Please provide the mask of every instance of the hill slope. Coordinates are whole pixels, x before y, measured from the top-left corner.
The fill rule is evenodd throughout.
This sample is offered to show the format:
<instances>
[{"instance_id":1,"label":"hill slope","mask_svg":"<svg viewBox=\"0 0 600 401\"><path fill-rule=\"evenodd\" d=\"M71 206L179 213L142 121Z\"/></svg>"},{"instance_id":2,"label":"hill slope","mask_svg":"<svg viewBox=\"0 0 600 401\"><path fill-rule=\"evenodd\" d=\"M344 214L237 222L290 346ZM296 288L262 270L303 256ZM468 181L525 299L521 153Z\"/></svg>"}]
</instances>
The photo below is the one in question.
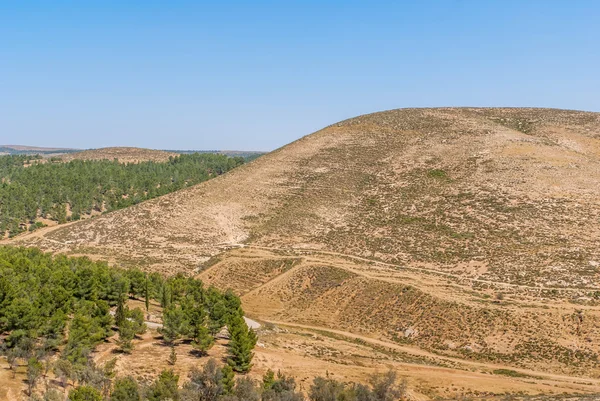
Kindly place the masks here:
<instances>
[{"instance_id":1,"label":"hill slope","mask_svg":"<svg viewBox=\"0 0 600 401\"><path fill-rule=\"evenodd\" d=\"M17 145L0 145L0 155L10 154L21 155L34 155L39 154L45 157L61 156L61 155L70 153L79 152L79 149L65 148L54 148L40 147Z\"/></svg>"},{"instance_id":2,"label":"hill slope","mask_svg":"<svg viewBox=\"0 0 600 401\"><path fill-rule=\"evenodd\" d=\"M173 259L181 269L192 266L201 259L196 251L193 261L168 249L202 246L204 257L218 251L216 244L247 241L256 244L322 249L398 263L418 264L444 270L475 270L462 264L477 265L480 277L530 284L561 280L561 285L592 284L597 247L600 189L600 118L597 114L555 110L517 109L420 109L383 112L348 120L307 136L219 179L90 222L77 224L48 234L48 239L68 241L70 247L81 245L128 255L132 245L159 257L166 250L165 260ZM561 272L577 269L579 278L562 276ZM535 274L522 276L522 265Z\"/></svg>"},{"instance_id":3,"label":"hill slope","mask_svg":"<svg viewBox=\"0 0 600 401\"><path fill-rule=\"evenodd\" d=\"M20 238L18 242L53 251L87 255L156 270L198 272L204 280L221 287L231 287L244 295L245 309L258 318L354 332L383 338L452 357L500 362L512 366L592 377L600 375L597 362L600 340L600 314L594 298L600 291L600 114L548 109L447 109L403 109L372 114L340 122L299 140L211 181L88 221L39 232Z\"/></svg>"},{"instance_id":4,"label":"hill slope","mask_svg":"<svg viewBox=\"0 0 600 401\"><path fill-rule=\"evenodd\" d=\"M158 150L130 147L106 147L108 148L92 149L73 153L63 156L62 159L66 161L77 160L101 160L105 159L110 160L116 159L120 162L125 163L136 163L146 161L163 162L168 161L169 157L174 157L179 154L175 153Z\"/></svg>"}]
</instances>

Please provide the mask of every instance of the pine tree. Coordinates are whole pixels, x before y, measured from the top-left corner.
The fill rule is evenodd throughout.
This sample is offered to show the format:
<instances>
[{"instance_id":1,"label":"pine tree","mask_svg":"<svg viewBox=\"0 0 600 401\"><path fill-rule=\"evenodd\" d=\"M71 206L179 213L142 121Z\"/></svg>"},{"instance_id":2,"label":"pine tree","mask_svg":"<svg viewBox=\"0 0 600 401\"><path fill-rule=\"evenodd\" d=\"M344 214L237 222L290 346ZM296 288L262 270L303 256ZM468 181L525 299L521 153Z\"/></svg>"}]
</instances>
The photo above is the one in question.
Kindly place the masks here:
<instances>
[{"instance_id":1,"label":"pine tree","mask_svg":"<svg viewBox=\"0 0 600 401\"><path fill-rule=\"evenodd\" d=\"M171 300L170 290L168 284L165 283L162 287L161 292L161 307L166 308L170 305L170 298Z\"/></svg>"},{"instance_id":2,"label":"pine tree","mask_svg":"<svg viewBox=\"0 0 600 401\"><path fill-rule=\"evenodd\" d=\"M177 401L180 399L178 386L179 376L174 374L173 370L165 370L160 373L158 378L150 388L147 398L150 401L159 401L170 400Z\"/></svg>"},{"instance_id":3,"label":"pine tree","mask_svg":"<svg viewBox=\"0 0 600 401\"><path fill-rule=\"evenodd\" d=\"M119 327L122 325L124 320L126 320L127 316L127 307L125 304L125 296L124 294L120 294L117 300L117 304L115 314L115 324Z\"/></svg>"},{"instance_id":4,"label":"pine tree","mask_svg":"<svg viewBox=\"0 0 600 401\"><path fill-rule=\"evenodd\" d=\"M252 351L256 342L256 336L254 332L250 330L243 319L241 315L237 315L231 318L228 326L228 330L230 335L228 364L232 367L234 371L241 373L245 373L249 371L252 365L251 362L254 355Z\"/></svg>"},{"instance_id":5,"label":"pine tree","mask_svg":"<svg viewBox=\"0 0 600 401\"><path fill-rule=\"evenodd\" d=\"M136 335L140 335L146 332L147 327L144 321L144 313L138 308L129 311L127 318L131 323L133 330Z\"/></svg>"},{"instance_id":6,"label":"pine tree","mask_svg":"<svg viewBox=\"0 0 600 401\"><path fill-rule=\"evenodd\" d=\"M140 401L141 399L138 382L131 377L126 377L124 378L120 378L115 381L114 387L112 392L110 396L110 401Z\"/></svg>"},{"instance_id":7,"label":"pine tree","mask_svg":"<svg viewBox=\"0 0 600 401\"><path fill-rule=\"evenodd\" d=\"M272 388L272 387L275 382L275 373L270 369L268 369L266 373L263 376L262 386L264 390L268 390Z\"/></svg>"},{"instance_id":8,"label":"pine tree","mask_svg":"<svg viewBox=\"0 0 600 401\"><path fill-rule=\"evenodd\" d=\"M68 398L69 401L102 401L103 397L99 391L93 387L89 386L82 386L77 388L70 391Z\"/></svg>"},{"instance_id":9,"label":"pine tree","mask_svg":"<svg viewBox=\"0 0 600 401\"><path fill-rule=\"evenodd\" d=\"M146 273L145 278L145 286L144 290L145 294L145 302L146 312L149 312L149 283L148 276Z\"/></svg>"},{"instance_id":10,"label":"pine tree","mask_svg":"<svg viewBox=\"0 0 600 401\"><path fill-rule=\"evenodd\" d=\"M231 366L225 365L222 369L222 378L221 380L222 392L225 396L233 393L234 386L235 382L235 377L234 372Z\"/></svg>"},{"instance_id":11,"label":"pine tree","mask_svg":"<svg viewBox=\"0 0 600 401\"><path fill-rule=\"evenodd\" d=\"M206 355L207 351L212 347L214 343L214 339L207 328L204 326L200 326L194 339L193 345L201 354Z\"/></svg>"},{"instance_id":12,"label":"pine tree","mask_svg":"<svg viewBox=\"0 0 600 401\"><path fill-rule=\"evenodd\" d=\"M122 352L129 353L133 350L133 345L132 341L135 335L135 333L132 322L125 318L122 323L119 327L119 337L117 340L117 344Z\"/></svg>"},{"instance_id":13,"label":"pine tree","mask_svg":"<svg viewBox=\"0 0 600 401\"><path fill-rule=\"evenodd\" d=\"M257 334L256 333L253 329L249 328L248 329L248 338L251 344L252 349L253 348L255 347L258 340Z\"/></svg>"},{"instance_id":14,"label":"pine tree","mask_svg":"<svg viewBox=\"0 0 600 401\"><path fill-rule=\"evenodd\" d=\"M185 317L181 308L179 307L169 307L164 310L163 315L163 327L158 329L159 333L163 336L164 341L169 344L171 344L175 341L181 337L182 333L187 332L186 327Z\"/></svg>"},{"instance_id":15,"label":"pine tree","mask_svg":"<svg viewBox=\"0 0 600 401\"><path fill-rule=\"evenodd\" d=\"M170 346L171 349L168 361L169 364L173 366L176 364L177 360L177 355L175 351L175 347L174 346Z\"/></svg>"}]
</instances>

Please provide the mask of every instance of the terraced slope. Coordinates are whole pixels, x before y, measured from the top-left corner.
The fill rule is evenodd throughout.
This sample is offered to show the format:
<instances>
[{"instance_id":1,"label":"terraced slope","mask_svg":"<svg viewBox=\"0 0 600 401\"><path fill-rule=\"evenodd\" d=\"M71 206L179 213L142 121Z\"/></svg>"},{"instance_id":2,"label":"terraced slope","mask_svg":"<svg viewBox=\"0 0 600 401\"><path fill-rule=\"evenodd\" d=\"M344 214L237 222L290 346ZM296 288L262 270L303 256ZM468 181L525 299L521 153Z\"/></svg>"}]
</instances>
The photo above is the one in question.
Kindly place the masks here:
<instances>
[{"instance_id":1,"label":"terraced slope","mask_svg":"<svg viewBox=\"0 0 600 401\"><path fill-rule=\"evenodd\" d=\"M220 287L231 287L243 294L247 311L255 317L376 337L448 357L586 377L599 377L600 313L596 299L600 294L600 114L548 109L447 109L404 109L366 115L334 124L209 182L94 219L21 237L18 242L57 252L84 254L122 264L138 264L149 270L191 272Z\"/></svg>"}]
</instances>

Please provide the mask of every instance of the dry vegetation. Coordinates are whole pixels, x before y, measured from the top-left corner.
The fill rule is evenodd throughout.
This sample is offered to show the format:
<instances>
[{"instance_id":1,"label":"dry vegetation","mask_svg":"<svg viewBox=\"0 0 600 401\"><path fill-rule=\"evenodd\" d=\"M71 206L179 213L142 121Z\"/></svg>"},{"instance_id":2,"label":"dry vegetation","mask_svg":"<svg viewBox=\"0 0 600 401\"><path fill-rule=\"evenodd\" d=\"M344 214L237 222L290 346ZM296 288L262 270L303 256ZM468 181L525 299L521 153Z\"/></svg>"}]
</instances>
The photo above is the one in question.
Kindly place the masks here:
<instances>
[{"instance_id":1,"label":"dry vegetation","mask_svg":"<svg viewBox=\"0 0 600 401\"><path fill-rule=\"evenodd\" d=\"M399 370L411 378L415 394L423 399L462 394L448 391L451 383L471 391L547 393L598 391L600 334L600 114L546 109L464 109L405 109L362 116L335 124L208 182L91 220L42 230L17 239L21 243L57 252L88 255L124 265L138 265L150 270L188 272L222 288L231 287L241 294L249 316L290 326L307 333L269 332L257 359L275 368L282 366L302 378L329 368L332 359L352 378L390 362L388 352L402 353L394 363L416 364ZM349 346L382 348L370 361L349 358ZM313 336L327 336L327 346L319 351ZM301 355L311 363L287 364L292 355ZM305 336L308 345L299 348L290 336Z\"/></svg>"},{"instance_id":2,"label":"dry vegetation","mask_svg":"<svg viewBox=\"0 0 600 401\"><path fill-rule=\"evenodd\" d=\"M79 160L112 160L116 159L122 163L137 163L146 161L161 162L168 161L169 157L175 157L179 155L177 153L167 152L158 150L130 147L108 147L106 148L94 149L68 154L61 156L64 161Z\"/></svg>"}]
</instances>

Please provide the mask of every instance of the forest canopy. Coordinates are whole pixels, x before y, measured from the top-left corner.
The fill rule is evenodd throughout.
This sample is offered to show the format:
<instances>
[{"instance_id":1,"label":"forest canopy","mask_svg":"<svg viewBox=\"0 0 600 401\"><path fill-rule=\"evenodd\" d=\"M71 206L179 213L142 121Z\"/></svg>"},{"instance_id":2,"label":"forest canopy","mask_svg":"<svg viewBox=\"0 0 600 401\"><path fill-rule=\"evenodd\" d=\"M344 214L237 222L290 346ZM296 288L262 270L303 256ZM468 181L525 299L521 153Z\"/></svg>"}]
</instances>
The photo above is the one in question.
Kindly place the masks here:
<instances>
[{"instance_id":1,"label":"forest canopy","mask_svg":"<svg viewBox=\"0 0 600 401\"><path fill-rule=\"evenodd\" d=\"M211 347L217 333L224 327L238 334L229 341L231 351L228 363L234 371L243 372L249 370L257 335L244 323L240 299L230 291L222 292L212 287L204 288L203 282L180 274L166 279L156 273L147 274L135 269L126 270L110 267L105 262L94 262L86 258L73 258L62 255L53 256L31 248L0 247L0 351L11 360L46 360L50 358L64 360L76 372L82 372L88 364L90 354L96 346L118 331L119 335L118 343L123 352L131 352L133 336L144 332L144 315L140 309L129 310L124 300L136 297L161 303L164 309L162 334L166 343L174 346L178 339L190 339L201 354Z\"/></svg>"},{"instance_id":2,"label":"forest canopy","mask_svg":"<svg viewBox=\"0 0 600 401\"><path fill-rule=\"evenodd\" d=\"M0 238L7 233L12 237L28 229L32 230L43 225L39 218L51 220L60 223L122 208L202 182L226 172L244 163L244 157L230 157L223 155L206 153L202 154L195 153L172 157L166 162L155 162L151 161L127 164L106 160L74 160L67 163L52 159L44 160L38 156L16 155L0 156Z\"/></svg>"}]
</instances>

